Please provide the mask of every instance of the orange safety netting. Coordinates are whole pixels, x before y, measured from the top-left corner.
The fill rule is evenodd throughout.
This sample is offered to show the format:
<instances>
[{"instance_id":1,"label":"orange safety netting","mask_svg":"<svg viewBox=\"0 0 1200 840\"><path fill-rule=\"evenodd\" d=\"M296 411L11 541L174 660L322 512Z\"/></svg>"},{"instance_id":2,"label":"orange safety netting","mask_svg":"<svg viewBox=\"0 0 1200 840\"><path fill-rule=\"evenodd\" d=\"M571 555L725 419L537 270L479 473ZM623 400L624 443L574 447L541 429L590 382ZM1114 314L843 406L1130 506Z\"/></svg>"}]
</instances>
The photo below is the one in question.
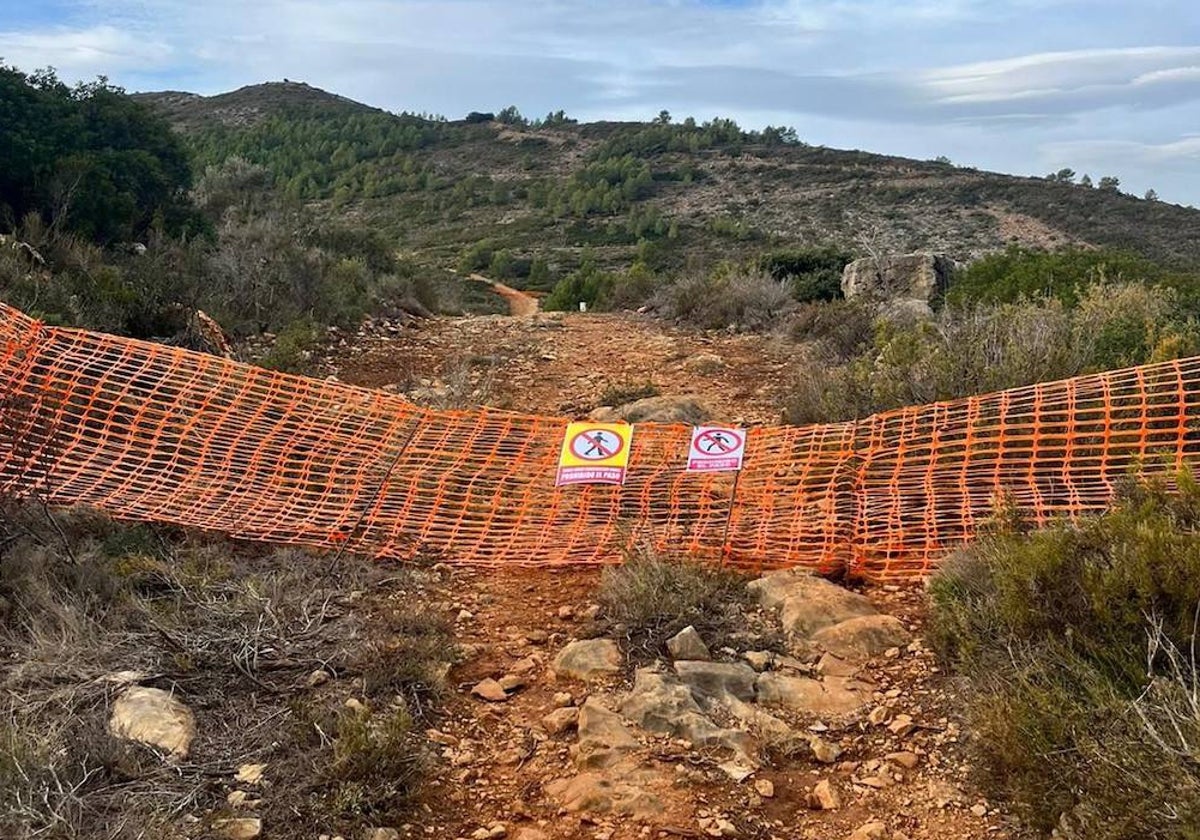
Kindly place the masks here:
<instances>
[{"instance_id":1,"label":"orange safety netting","mask_svg":"<svg viewBox=\"0 0 1200 840\"><path fill-rule=\"evenodd\" d=\"M741 473L685 473L690 428L672 425L638 424L625 486L553 486L566 420L492 410L434 411L385 393L277 373L176 348L78 330L47 327L0 303L0 494L35 495L53 505L90 504L116 517L214 529L240 538L352 550L385 557L439 556L451 562L527 566L610 562L641 541L746 568L801 566L878 581L924 576L944 552L970 538L1005 494L1037 522L1102 509L1129 469L1168 473L1200 452L1200 358L1156 364L880 414L853 423L750 429Z\"/></svg>"}]
</instances>

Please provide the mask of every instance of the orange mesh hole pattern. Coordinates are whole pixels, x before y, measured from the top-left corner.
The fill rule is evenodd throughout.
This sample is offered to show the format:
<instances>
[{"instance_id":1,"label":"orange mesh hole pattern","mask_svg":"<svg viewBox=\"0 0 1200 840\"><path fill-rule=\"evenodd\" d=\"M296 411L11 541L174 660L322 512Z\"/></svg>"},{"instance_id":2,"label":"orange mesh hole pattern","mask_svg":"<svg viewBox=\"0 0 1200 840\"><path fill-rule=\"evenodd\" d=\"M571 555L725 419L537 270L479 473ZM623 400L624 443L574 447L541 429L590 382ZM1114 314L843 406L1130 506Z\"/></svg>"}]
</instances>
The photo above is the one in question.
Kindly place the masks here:
<instances>
[{"instance_id":1,"label":"orange mesh hole pattern","mask_svg":"<svg viewBox=\"0 0 1200 840\"><path fill-rule=\"evenodd\" d=\"M282 374L208 355L75 329L49 328L0 303L0 494L35 495L54 505L90 504L120 519L161 522L221 531L235 537L409 559L421 554L476 565L546 566L613 562L639 541L749 570L799 566L878 582L922 578L947 551L972 538L1003 495L1039 523L1101 510L1130 469L1167 475L1198 454L1200 358L1178 360L888 412L850 423L750 429L741 473L686 473L689 427L638 424L625 485L553 486L566 420L493 410L433 411L386 393Z\"/></svg>"}]
</instances>

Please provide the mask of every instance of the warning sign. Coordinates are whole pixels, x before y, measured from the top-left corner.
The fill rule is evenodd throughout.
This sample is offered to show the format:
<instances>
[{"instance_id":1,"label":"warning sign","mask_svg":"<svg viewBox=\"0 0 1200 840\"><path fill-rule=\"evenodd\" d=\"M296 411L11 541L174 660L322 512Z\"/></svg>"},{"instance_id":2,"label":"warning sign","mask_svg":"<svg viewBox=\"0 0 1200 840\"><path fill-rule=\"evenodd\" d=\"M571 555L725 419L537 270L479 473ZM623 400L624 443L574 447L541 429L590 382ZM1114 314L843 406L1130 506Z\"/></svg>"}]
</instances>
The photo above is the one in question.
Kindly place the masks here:
<instances>
[{"instance_id":1,"label":"warning sign","mask_svg":"<svg viewBox=\"0 0 1200 840\"><path fill-rule=\"evenodd\" d=\"M568 425L560 457L556 486L594 483L623 484L629 460L633 428L626 424L613 424L582 422L573 422Z\"/></svg>"},{"instance_id":2,"label":"warning sign","mask_svg":"<svg viewBox=\"0 0 1200 840\"><path fill-rule=\"evenodd\" d=\"M744 429L734 429L707 426L694 428L689 453L687 470L691 472L736 471L742 468L745 449L746 433Z\"/></svg>"}]
</instances>

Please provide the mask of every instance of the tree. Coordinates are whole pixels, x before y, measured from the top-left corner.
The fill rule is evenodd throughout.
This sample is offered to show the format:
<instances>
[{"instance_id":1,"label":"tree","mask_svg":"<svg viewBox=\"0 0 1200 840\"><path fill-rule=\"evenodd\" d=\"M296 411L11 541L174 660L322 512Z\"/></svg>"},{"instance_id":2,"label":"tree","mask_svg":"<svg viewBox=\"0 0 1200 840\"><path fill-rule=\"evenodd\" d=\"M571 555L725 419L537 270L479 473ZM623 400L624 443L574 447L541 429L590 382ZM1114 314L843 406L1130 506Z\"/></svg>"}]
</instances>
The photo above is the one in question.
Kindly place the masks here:
<instances>
[{"instance_id":1,"label":"tree","mask_svg":"<svg viewBox=\"0 0 1200 840\"><path fill-rule=\"evenodd\" d=\"M523 117L518 109L514 104L506 107L497 113L495 118L497 122L504 124L524 127L528 125L528 121Z\"/></svg>"},{"instance_id":2,"label":"tree","mask_svg":"<svg viewBox=\"0 0 1200 840\"><path fill-rule=\"evenodd\" d=\"M1098 189L1106 191L1117 192L1120 184L1119 178L1114 176L1102 176L1098 183Z\"/></svg>"},{"instance_id":3,"label":"tree","mask_svg":"<svg viewBox=\"0 0 1200 840\"><path fill-rule=\"evenodd\" d=\"M671 122L671 115L665 108L659 112L658 117L654 120L654 124L659 125L669 125Z\"/></svg>"},{"instance_id":4,"label":"tree","mask_svg":"<svg viewBox=\"0 0 1200 840\"><path fill-rule=\"evenodd\" d=\"M1088 174L1084 174L1080 180L1079 185L1085 188L1093 188L1093 182Z\"/></svg>"},{"instance_id":5,"label":"tree","mask_svg":"<svg viewBox=\"0 0 1200 840\"><path fill-rule=\"evenodd\" d=\"M1047 176L1047 179L1052 181L1069 184L1074 182L1076 175L1075 171L1070 168L1064 168Z\"/></svg>"},{"instance_id":6,"label":"tree","mask_svg":"<svg viewBox=\"0 0 1200 840\"><path fill-rule=\"evenodd\" d=\"M34 212L52 228L68 228L101 244L143 237L154 223L171 232L203 228L202 220L189 205L187 194L193 177L182 143L164 120L101 77L95 82L68 87L50 69L28 74L0 64L0 193L0 215L16 220Z\"/></svg>"},{"instance_id":7,"label":"tree","mask_svg":"<svg viewBox=\"0 0 1200 840\"><path fill-rule=\"evenodd\" d=\"M1159 200L1159 197L1157 193L1154 189L1148 189L1143 196L1144 200L1154 202Z\"/></svg>"}]
</instances>

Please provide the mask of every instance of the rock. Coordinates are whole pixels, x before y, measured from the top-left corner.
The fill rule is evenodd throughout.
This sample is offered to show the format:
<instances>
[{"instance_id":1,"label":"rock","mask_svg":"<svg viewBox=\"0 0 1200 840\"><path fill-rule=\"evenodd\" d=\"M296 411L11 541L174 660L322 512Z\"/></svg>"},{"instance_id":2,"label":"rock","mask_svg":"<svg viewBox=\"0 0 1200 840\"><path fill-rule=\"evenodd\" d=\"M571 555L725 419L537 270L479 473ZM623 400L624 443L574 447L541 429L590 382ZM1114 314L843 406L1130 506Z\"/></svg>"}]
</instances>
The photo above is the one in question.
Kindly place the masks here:
<instances>
[{"instance_id":1,"label":"rock","mask_svg":"<svg viewBox=\"0 0 1200 840\"><path fill-rule=\"evenodd\" d=\"M560 707L542 717L541 722L543 727L548 734L557 735L575 727L578 721L579 709L572 707Z\"/></svg>"},{"instance_id":2,"label":"rock","mask_svg":"<svg viewBox=\"0 0 1200 840\"><path fill-rule=\"evenodd\" d=\"M919 762L919 757L914 753L910 751L901 751L888 754L886 758L888 761L909 770L916 768Z\"/></svg>"},{"instance_id":3,"label":"rock","mask_svg":"<svg viewBox=\"0 0 1200 840\"><path fill-rule=\"evenodd\" d=\"M560 676L587 681L599 677L620 672L622 663L620 652L615 642L608 639L591 639L571 642L561 650L554 660L553 669Z\"/></svg>"},{"instance_id":4,"label":"rock","mask_svg":"<svg viewBox=\"0 0 1200 840\"><path fill-rule=\"evenodd\" d=\"M853 677L858 673L859 667L853 663L847 661L828 653L824 653L816 664L816 672L824 676L847 677Z\"/></svg>"},{"instance_id":5,"label":"rock","mask_svg":"<svg viewBox=\"0 0 1200 840\"><path fill-rule=\"evenodd\" d=\"M895 717L888 725L888 730L898 737L905 737L913 732L916 727L912 718L906 714L902 714Z\"/></svg>"},{"instance_id":6,"label":"rock","mask_svg":"<svg viewBox=\"0 0 1200 840\"><path fill-rule=\"evenodd\" d=\"M705 715L695 701L692 691L686 686L650 669L644 668L637 671L633 689L620 705L620 711L629 719L648 731L665 733L688 740L695 747L718 746L748 757L752 749L752 742L748 734L739 730L722 728Z\"/></svg>"},{"instance_id":7,"label":"rock","mask_svg":"<svg viewBox=\"0 0 1200 840\"><path fill-rule=\"evenodd\" d=\"M847 840L885 840L887 833L886 824L876 821L864 824L850 834Z\"/></svg>"},{"instance_id":8,"label":"rock","mask_svg":"<svg viewBox=\"0 0 1200 840\"><path fill-rule=\"evenodd\" d=\"M254 785L261 784L267 764L244 764L239 767L235 775L235 780L240 783Z\"/></svg>"},{"instance_id":9,"label":"rock","mask_svg":"<svg viewBox=\"0 0 1200 840\"><path fill-rule=\"evenodd\" d=\"M589 419L599 422L658 423L697 425L702 424L713 416L712 411L695 397L685 396L654 396L615 407L602 407L590 413Z\"/></svg>"},{"instance_id":10,"label":"rock","mask_svg":"<svg viewBox=\"0 0 1200 840\"><path fill-rule=\"evenodd\" d=\"M556 692L553 696L553 703L555 707L560 708L570 706L573 702L573 698L570 692Z\"/></svg>"},{"instance_id":11,"label":"rock","mask_svg":"<svg viewBox=\"0 0 1200 840\"><path fill-rule=\"evenodd\" d=\"M689 625L667 641L666 644L672 658L676 660L685 660L706 661L712 658L709 650L700 636L693 626Z\"/></svg>"},{"instance_id":12,"label":"rock","mask_svg":"<svg viewBox=\"0 0 1200 840\"><path fill-rule=\"evenodd\" d=\"M826 810L830 811L839 809L842 804L841 797L836 787L828 780L821 780L807 796L809 807L816 810Z\"/></svg>"},{"instance_id":13,"label":"rock","mask_svg":"<svg viewBox=\"0 0 1200 840\"><path fill-rule=\"evenodd\" d=\"M890 308L905 310L928 317L932 314L929 305L936 295L945 290L955 266L953 261L941 255L914 253L914 254L864 258L849 263L844 269L841 283L843 294L847 299L860 298L889 304Z\"/></svg>"},{"instance_id":14,"label":"rock","mask_svg":"<svg viewBox=\"0 0 1200 840\"><path fill-rule=\"evenodd\" d=\"M755 768L736 760L730 760L717 766L732 780L739 783L743 781L755 772Z\"/></svg>"},{"instance_id":15,"label":"rock","mask_svg":"<svg viewBox=\"0 0 1200 840\"><path fill-rule=\"evenodd\" d=\"M135 741L156 747L169 753L176 758L186 758L196 734L196 726L194 714L188 707L168 692L154 688L133 686L122 692L114 702L109 723L109 732L116 737Z\"/></svg>"},{"instance_id":16,"label":"rock","mask_svg":"<svg viewBox=\"0 0 1200 840\"><path fill-rule=\"evenodd\" d=\"M982 804L975 804L969 809L972 814L977 817L982 818L986 816L988 808Z\"/></svg>"},{"instance_id":17,"label":"rock","mask_svg":"<svg viewBox=\"0 0 1200 840\"><path fill-rule=\"evenodd\" d=\"M711 662L681 660L674 662L674 669L681 679L697 697L719 700L726 696L731 696L744 701L752 700L755 695L755 678L759 675L745 663L717 663Z\"/></svg>"},{"instance_id":18,"label":"rock","mask_svg":"<svg viewBox=\"0 0 1200 840\"><path fill-rule=\"evenodd\" d=\"M884 724L891 720L893 714L893 710L886 706L877 706L871 710L867 717L868 724L879 726Z\"/></svg>"},{"instance_id":19,"label":"rock","mask_svg":"<svg viewBox=\"0 0 1200 840\"><path fill-rule=\"evenodd\" d=\"M851 715L861 709L870 699L870 693L860 688L857 683L843 678L829 678L825 680L788 676L774 672L768 672L758 676L756 683L758 701L766 705L777 705L823 717L839 717Z\"/></svg>"},{"instance_id":20,"label":"rock","mask_svg":"<svg viewBox=\"0 0 1200 840\"><path fill-rule=\"evenodd\" d=\"M539 829L528 827L523 827L515 834L513 840L550 840L549 835Z\"/></svg>"},{"instance_id":21,"label":"rock","mask_svg":"<svg viewBox=\"0 0 1200 840\"><path fill-rule=\"evenodd\" d=\"M393 828L375 827L377 828L368 828L363 835L363 840L400 840L401 836L400 832Z\"/></svg>"},{"instance_id":22,"label":"rock","mask_svg":"<svg viewBox=\"0 0 1200 840\"><path fill-rule=\"evenodd\" d=\"M507 693L515 692L526 685L526 680L522 676L515 674L507 674L498 680L500 687Z\"/></svg>"},{"instance_id":23,"label":"rock","mask_svg":"<svg viewBox=\"0 0 1200 840\"><path fill-rule=\"evenodd\" d=\"M532 645L544 645L549 639L549 635L546 631L540 630L531 630L525 634L525 639Z\"/></svg>"},{"instance_id":24,"label":"rock","mask_svg":"<svg viewBox=\"0 0 1200 840\"><path fill-rule=\"evenodd\" d=\"M575 761L580 768L593 769L611 766L621 760L623 756L637 749L639 744L617 714L609 710L593 699L589 699L579 710L577 721L578 733L578 743L575 749Z\"/></svg>"},{"instance_id":25,"label":"rock","mask_svg":"<svg viewBox=\"0 0 1200 840\"><path fill-rule=\"evenodd\" d=\"M236 818L218 820L214 821L213 828L216 833L227 840L253 840L261 835L262 829L261 818Z\"/></svg>"},{"instance_id":26,"label":"rock","mask_svg":"<svg viewBox=\"0 0 1200 840\"><path fill-rule=\"evenodd\" d=\"M819 762L825 764L832 764L838 760L842 753L841 747L826 741L818 736L814 735L808 735L809 746L814 758Z\"/></svg>"},{"instance_id":27,"label":"rock","mask_svg":"<svg viewBox=\"0 0 1200 840\"><path fill-rule=\"evenodd\" d=\"M313 688L326 684L330 679L330 674L323 669L316 669L310 673L306 680L306 686Z\"/></svg>"},{"instance_id":28,"label":"rock","mask_svg":"<svg viewBox=\"0 0 1200 840\"><path fill-rule=\"evenodd\" d=\"M585 811L640 818L649 817L660 813L664 810L661 801L645 787L653 777L645 771L631 770L614 777L594 772L580 774L574 778L552 782L545 786L546 793L568 812L578 812Z\"/></svg>"},{"instance_id":29,"label":"rock","mask_svg":"<svg viewBox=\"0 0 1200 840\"><path fill-rule=\"evenodd\" d=\"M497 680L489 678L478 683L472 688L471 693L476 696L490 702L502 702L508 700L508 694Z\"/></svg>"},{"instance_id":30,"label":"rock","mask_svg":"<svg viewBox=\"0 0 1200 840\"><path fill-rule=\"evenodd\" d=\"M757 779L754 783L754 787L757 793L765 799L773 798L775 792L773 782L768 779Z\"/></svg>"},{"instance_id":31,"label":"rock","mask_svg":"<svg viewBox=\"0 0 1200 840\"><path fill-rule=\"evenodd\" d=\"M873 615L878 611L866 597L801 570L783 570L750 582L747 586L765 608L779 610L782 625L787 632L798 637L805 638L820 630L851 618Z\"/></svg>"},{"instance_id":32,"label":"rock","mask_svg":"<svg viewBox=\"0 0 1200 840\"><path fill-rule=\"evenodd\" d=\"M849 619L816 632L812 637L812 641L828 652L846 660L859 661L882 654L889 648L908 644L910 635L901 622L893 616L877 614Z\"/></svg>"},{"instance_id":33,"label":"rock","mask_svg":"<svg viewBox=\"0 0 1200 840\"><path fill-rule=\"evenodd\" d=\"M769 668L774 657L774 654L768 651L747 651L742 653L742 658L756 671L762 672Z\"/></svg>"}]
</instances>

